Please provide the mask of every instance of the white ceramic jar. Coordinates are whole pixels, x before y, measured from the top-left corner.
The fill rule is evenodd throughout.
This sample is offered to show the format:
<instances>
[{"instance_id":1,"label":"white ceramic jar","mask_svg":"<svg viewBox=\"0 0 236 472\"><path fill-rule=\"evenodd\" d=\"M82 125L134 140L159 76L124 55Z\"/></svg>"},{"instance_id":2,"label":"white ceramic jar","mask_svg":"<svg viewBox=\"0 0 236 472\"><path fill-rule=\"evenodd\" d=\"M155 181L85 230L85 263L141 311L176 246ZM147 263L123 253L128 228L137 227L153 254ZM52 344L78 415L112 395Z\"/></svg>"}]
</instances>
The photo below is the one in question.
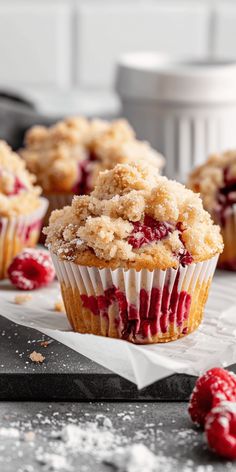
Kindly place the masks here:
<instances>
[{"instance_id":1,"label":"white ceramic jar","mask_svg":"<svg viewBox=\"0 0 236 472\"><path fill-rule=\"evenodd\" d=\"M116 88L122 103L122 115L128 119L135 129L139 138L147 140L166 157L167 161L165 172L167 176L184 182L188 174L195 166L204 162L209 154L236 147L236 62L230 61L178 61L162 55L153 53L135 53L122 56L117 66Z\"/></svg>"}]
</instances>

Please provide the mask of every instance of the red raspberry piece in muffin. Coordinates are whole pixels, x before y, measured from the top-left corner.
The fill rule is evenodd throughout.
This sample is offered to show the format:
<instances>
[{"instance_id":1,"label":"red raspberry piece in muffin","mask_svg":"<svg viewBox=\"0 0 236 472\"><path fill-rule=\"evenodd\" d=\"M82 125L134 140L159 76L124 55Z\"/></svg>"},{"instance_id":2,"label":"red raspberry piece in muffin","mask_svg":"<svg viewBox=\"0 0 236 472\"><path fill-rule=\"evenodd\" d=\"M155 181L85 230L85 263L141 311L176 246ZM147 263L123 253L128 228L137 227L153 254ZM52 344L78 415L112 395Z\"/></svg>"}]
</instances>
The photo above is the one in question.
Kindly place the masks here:
<instances>
[{"instance_id":1,"label":"red raspberry piece in muffin","mask_svg":"<svg viewBox=\"0 0 236 472\"><path fill-rule=\"evenodd\" d=\"M188 411L193 422L201 426L204 426L207 414L217 405L223 400L229 400L236 401L236 376L232 373L222 368L214 368L207 371L205 374L198 378L190 399Z\"/></svg>"},{"instance_id":2,"label":"red raspberry piece in muffin","mask_svg":"<svg viewBox=\"0 0 236 472\"><path fill-rule=\"evenodd\" d=\"M49 284L51 282L52 282L55 276L55 271L51 259L50 254L46 251L34 249L25 249L22 253L15 257L8 269L8 274L11 281L13 285L22 290L33 290Z\"/></svg>"},{"instance_id":3,"label":"red raspberry piece in muffin","mask_svg":"<svg viewBox=\"0 0 236 472\"><path fill-rule=\"evenodd\" d=\"M145 214L143 223L139 222L133 223L133 230L128 240L129 244L131 244L133 248L138 249L144 244L150 243L154 241L158 241L168 236L168 233L173 231L173 227L169 223L156 221L155 219Z\"/></svg>"},{"instance_id":4,"label":"red raspberry piece in muffin","mask_svg":"<svg viewBox=\"0 0 236 472\"><path fill-rule=\"evenodd\" d=\"M205 428L205 432L208 443L211 449L221 456L228 459L232 460L236 460L236 403L229 401L223 401L216 407L211 410L206 419Z\"/></svg>"}]
</instances>

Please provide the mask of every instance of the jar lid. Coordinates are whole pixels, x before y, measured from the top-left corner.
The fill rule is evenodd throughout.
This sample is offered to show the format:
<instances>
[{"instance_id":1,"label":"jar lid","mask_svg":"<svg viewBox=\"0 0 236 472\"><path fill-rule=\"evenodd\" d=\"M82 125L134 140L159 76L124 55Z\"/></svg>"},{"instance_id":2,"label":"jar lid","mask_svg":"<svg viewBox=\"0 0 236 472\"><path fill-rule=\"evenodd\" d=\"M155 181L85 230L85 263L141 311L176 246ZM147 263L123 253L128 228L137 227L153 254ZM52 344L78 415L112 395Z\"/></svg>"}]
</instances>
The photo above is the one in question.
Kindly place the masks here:
<instances>
[{"instance_id":1,"label":"jar lid","mask_svg":"<svg viewBox=\"0 0 236 472\"><path fill-rule=\"evenodd\" d=\"M161 54L149 52L142 52L138 53L132 53L123 55L118 62L117 68L115 89L122 98L148 99L167 102L204 103L229 103L236 100L236 61L224 59L205 59L201 60L193 59L180 59Z\"/></svg>"}]
</instances>

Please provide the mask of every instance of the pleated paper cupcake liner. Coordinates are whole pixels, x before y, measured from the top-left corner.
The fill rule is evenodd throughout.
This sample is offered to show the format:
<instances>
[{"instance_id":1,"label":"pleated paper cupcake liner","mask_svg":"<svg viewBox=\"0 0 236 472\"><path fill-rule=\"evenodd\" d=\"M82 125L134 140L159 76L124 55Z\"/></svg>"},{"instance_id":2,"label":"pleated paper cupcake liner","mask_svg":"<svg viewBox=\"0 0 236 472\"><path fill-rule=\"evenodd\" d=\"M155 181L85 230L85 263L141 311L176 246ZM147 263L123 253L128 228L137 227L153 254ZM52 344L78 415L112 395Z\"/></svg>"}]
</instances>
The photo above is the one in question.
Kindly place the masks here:
<instances>
[{"instance_id":1,"label":"pleated paper cupcake liner","mask_svg":"<svg viewBox=\"0 0 236 472\"><path fill-rule=\"evenodd\" d=\"M203 312L212 278L216 267L218 255L206 261L175 269L149 271L145 269L137 272L133 269L127 270L120 268L113 270L107 268L101 269L90 267L81 266L72 262L60 260L53 252L52 257L60 284L67 315L73 330L82 333L89 333L123 339L139 344L167 342L186 335L196 329L202 320Z\"/></svg>"},{"instance_id":2,"label":"pleated paper cupcake liner","mask_svg":"<svg viewBox=\"0 0 236 472\"><path fill-rule=\"evenodd\" d=\"M223 224L221 224L217 220L217 224L220 224L221 228L221 232L223 237L224 245L224 249L222 254L220 255L218 264L219 268L227 270L236 271L236 205L232 205L234 206L230 209L229 214L225 216ZM212 217L216 220L216 218Z\"/></svg>"},{"instance_id":3,"label":"pleated paper cupcake liner","mask_svg":"<svg viewBox=\"0 0 236 472\"><path fill-rule=\"evenodd\" d=\"M35 211L28 215L22 215L9 218L4 217L0 218L0 280L7 277L7 269L14 257L26 247L34 247L38 241L43 219L48 207L48 201L44 198L40 198L40 206Z\"/></svg>"}]
</instances>

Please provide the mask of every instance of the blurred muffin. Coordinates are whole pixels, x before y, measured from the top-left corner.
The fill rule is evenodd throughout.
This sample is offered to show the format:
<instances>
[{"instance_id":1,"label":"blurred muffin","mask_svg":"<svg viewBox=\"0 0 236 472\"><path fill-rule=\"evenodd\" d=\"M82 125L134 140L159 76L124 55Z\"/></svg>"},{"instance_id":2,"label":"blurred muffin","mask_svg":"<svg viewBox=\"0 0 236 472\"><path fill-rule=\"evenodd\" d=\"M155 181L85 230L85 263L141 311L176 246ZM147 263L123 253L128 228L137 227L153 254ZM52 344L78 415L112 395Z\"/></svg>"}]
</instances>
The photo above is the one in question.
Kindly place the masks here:
<instances>
[{"instance_id":1,"label":"blurred muffin","mask_svg":"<svg viewBox=\"0 0 236 472\"><path fill-rule=\"evenodd\" d=\"M0 279L6 278L7 269L15 255L25 247L32 247L37 243L42 221L47 209L47 200L39 197L41 191L40 187L34 185L35 177L26 170L25 164L16 153L12 152L11 148L3 141L0 141Z\"/></svg>"},{"instance_id":2,"label":"blurred muffin","mask_svg":"<svg viewBox=\"0 0 236 472\"><path fill-rule=\"evenodd\" d=\"M150 162L159 169L163 166L164 159L146 143L136 140L133 130L125 120L118 120L110 123L102 120L90 120L80 117L66 119L48 128L41 126L35 126L26 133L25 140L25 148L19 151L23 157L30 172L36 175L37 183L42 186L44 195L49 199L49 215L53 209L60 208L70 203L74 194L80 195L89 193L93 189L99 170L110 169L118 163L131 163L143 159Z\"/></svg>"},{"instance_id":3,"label":"blurred muffin","mask_svg":"<svg viewBox=\"0 0 236 472\"><path fill-rule=\"evenodd\" d=\"M219 267L223 269L236 270L236 246L235 242L236 236L236 151L229 151L222 154L211 155L205 164L198 167L190 174L188 185L193 191L200 193L205 209L209 212L216 223L220 225L224 243L224 250L219 259Z\"/></svg>"},{"instance_id":4,"label":"blurred muffin","mask_svg":"<svg viewBox=\"0 0 236 472\"><path fill-rule=\"evenodd\" d=\"M125 339L135 343L151 343L172 341L193 331L201 321L205 304L218 256L223 247L219 227L214 225L209 214L203 209L200 197L178 183L159 176L158 170L151 166L143 164L130 165L120 164L109 171L102 172L99 176L94 191L88 196L75 196L72 205L52 213L49 226L45 232L60 283L67 315L75 331Z\"/></svg>"}]
</instances>

